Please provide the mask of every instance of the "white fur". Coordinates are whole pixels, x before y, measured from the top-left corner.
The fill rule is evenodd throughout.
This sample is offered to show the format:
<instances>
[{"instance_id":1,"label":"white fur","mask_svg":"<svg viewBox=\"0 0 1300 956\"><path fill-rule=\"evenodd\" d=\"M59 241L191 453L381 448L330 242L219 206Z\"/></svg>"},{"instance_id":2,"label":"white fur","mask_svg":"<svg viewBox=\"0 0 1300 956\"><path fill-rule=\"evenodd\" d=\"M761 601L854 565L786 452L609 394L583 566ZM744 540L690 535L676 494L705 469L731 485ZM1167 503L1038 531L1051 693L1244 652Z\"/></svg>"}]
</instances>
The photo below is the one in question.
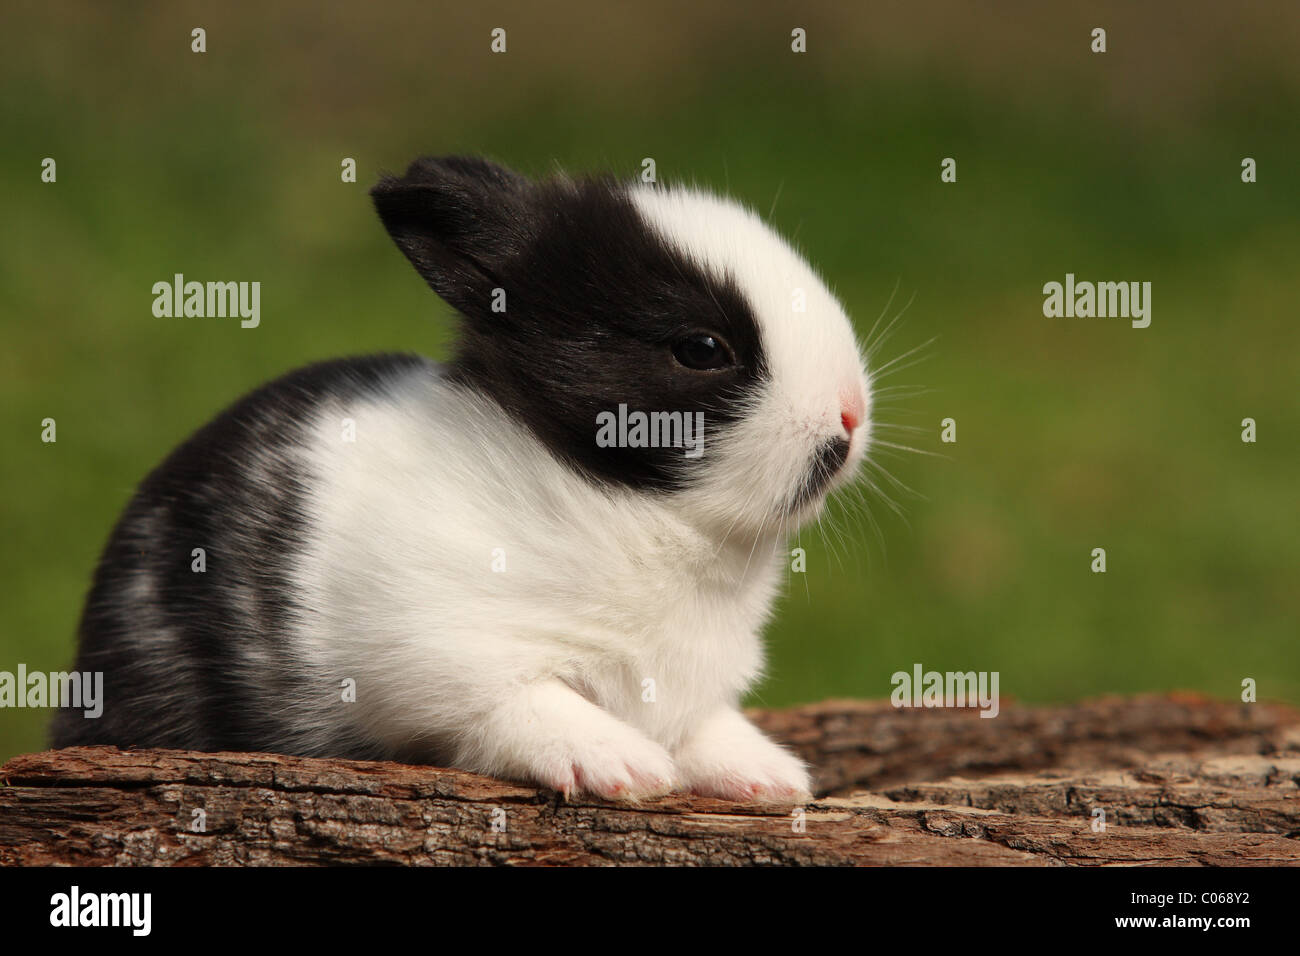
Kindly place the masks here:
<instances>
[{"instance_id":1,"label":"white fur","mask_svg":"<svg viewBox=\"0 0 1300 956\"><path fill-rule=\"evenodd\" d=\"M597 485L566 467L492 402L445 381L433 370L401 376L376 398L322 408L303 465L311 480L311 546L301 557L295 578L305 597L295 639L296 655L320 679L320 706L308 704L322 741L342 736L379 742L393 756L423 756L479 772L531 781L557 789L636 799L679 787L732 799L803 800L812 787L800 761L762 736L738 712L739 701L764 667L760 633L784 573L785 538L793 524L814 514L819 502L794 517L780 514L819 444L841 432L840 409L852 392L866 408L866 377L853 332L840 306L804 262L750 212L700 193L635 190L634 199L650 224L705 268L733 275L758 316L773 379L733 434L708 446L706 475L687 491L665 497ZM867 438L865 425L853 436L847 476L858 463ZM338 703L339 681L356 679L357 703ZM792 312L790 291L799 286L807 294L807 313ZM355 419L355 443L342 441L342 419ZM505 571L493 570L494 550L504 555Z\"/></svg>"},{"instance_id":2,"label":"white fur","mask_svg":"<svg viewBox=\"0 0 1300 956\"><path fill-rule=\"evenodd\" d=\"M805 260L751 210L718 197L693 190L664 190L641 187L631 193L644 217L675 247L709 272L733 277L756 315L771 374L770 385L736 431L715 455L710 477L685 499L700 519L751 535L766 527L807 468L808 459L823 441L841 434L841 413L847 401L856 399L864 425L852 434L849 459L835 484L845 482L855 471L869 442L869 390L865 368L852 327L840 305ZM794 312L795 290L803 291L806 311ZM821 502L816 502L793 523L799 523L813 516Z\"/></svg>"}]
</instances>

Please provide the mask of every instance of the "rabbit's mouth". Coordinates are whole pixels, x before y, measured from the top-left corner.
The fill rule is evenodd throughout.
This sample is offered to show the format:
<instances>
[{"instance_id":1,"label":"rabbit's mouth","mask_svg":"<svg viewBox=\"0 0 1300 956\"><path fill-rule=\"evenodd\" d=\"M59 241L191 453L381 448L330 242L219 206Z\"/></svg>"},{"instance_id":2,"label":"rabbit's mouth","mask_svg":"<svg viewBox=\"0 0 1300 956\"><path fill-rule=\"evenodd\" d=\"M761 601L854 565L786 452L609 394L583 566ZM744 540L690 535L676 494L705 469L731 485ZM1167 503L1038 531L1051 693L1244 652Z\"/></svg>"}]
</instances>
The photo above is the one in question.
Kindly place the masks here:
<instances>
[{"instance_id":1,"label":"rabbit's mouth","mask_svg":"<svg viewBox=\"0 0 1300 956\"><path fill-rule=\"evenodd\" d=\"M844 438L837 437L822 444L814 453L807 469L798 487L787 503L786 514L793 517L799 515L811 506L820 503L845 468L850 456L850 442Z\"/></svg>"}]
</instances>

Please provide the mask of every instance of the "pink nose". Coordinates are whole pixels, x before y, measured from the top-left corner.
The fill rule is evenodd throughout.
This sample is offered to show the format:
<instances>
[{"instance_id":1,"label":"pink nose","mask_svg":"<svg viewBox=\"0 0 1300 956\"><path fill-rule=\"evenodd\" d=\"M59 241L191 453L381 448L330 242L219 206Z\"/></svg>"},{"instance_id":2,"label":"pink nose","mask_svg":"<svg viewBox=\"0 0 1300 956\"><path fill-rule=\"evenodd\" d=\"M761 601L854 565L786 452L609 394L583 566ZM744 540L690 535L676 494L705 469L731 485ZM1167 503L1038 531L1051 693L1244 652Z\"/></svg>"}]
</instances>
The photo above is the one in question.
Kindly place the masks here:
<instances>
[{"instance_id":1,"label":"pink nose","mask_svg":"<svg viewBox=\"0 0 1300 956\"><path fill-rule=\"evenodd\" d=\"M847 435L851 438L853 433L862 422L863 416L863 402L860 394L855 390L842 393L841 400L841 423Z\"/></svg>"}]
</instances>

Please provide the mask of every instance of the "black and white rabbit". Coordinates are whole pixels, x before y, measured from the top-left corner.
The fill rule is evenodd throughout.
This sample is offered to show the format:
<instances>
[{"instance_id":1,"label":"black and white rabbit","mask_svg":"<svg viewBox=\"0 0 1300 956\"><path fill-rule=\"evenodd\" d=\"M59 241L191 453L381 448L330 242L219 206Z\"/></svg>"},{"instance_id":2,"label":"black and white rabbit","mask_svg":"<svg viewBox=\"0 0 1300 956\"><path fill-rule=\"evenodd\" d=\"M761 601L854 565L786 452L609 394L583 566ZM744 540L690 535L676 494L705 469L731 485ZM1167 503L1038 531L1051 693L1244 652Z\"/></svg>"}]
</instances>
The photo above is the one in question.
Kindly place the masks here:
<instances>
[{"instance_id":1,"label":"black and white rabbit","mask_svg":"<svg viewBox=\"0 0 1300 956\"><path fill-rule=\"evenodd\" d=\"M422 761L607 797L635 799L678 789L739 800L798 801L810 796L808 768L745 720L738 703L763 670L762 629L786 572L788 536L854 475L869 439L869 385L864 360L844 310L805 261L748 209L697 190L564 177L536 182L478 158L422 158L371 191L382 222L419 273L463 318L458 347L448 365L405 354L332 361L293 372L247 396L191 437L145 479L121 517L100 561L81 621L78 669L105 673L105 707L99 720L64 710L55 721L55 745L108 744ZM703 454L677 447L604 447L596 441L598 416L620 409L703 414Z\"/></svg>"}]
</instances>

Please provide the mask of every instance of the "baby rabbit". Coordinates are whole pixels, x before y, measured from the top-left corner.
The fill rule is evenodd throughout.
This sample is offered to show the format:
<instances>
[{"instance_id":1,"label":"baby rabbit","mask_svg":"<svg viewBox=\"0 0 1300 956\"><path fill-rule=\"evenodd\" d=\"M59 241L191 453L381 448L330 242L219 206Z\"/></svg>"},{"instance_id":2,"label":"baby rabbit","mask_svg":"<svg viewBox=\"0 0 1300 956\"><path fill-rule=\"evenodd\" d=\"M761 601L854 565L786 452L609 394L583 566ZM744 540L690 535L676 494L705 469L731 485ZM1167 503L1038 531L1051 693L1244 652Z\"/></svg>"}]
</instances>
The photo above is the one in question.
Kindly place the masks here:
<instances>
[{"instance_id":1,"label":"baby rabbit","mask_svg":"<svg viewBox=\"0 0 1300 956\"><path fill-rule=\"evenodd\" d=\"M78 669L105 673L105 707L98 720L67 709L56 718L53 743L251 751L434 763L604 798L639 799L677 789L739 801L794 802L810 799L808 768L746 721L738 704L764 667L760 634L787 569L789 534L820 511L828 493L851 480L869 442L869 386L863 358L845 312L812 269L750 210L700 191L560 176L540 183L478 158L423 158L371 190L380 219L419 275L462 316L459 343L447 365L404 354L347 359L305 367L253 392L194 434L145 479L116 526L98 566L81 622Z\"/></svg>"}]
</instances>

